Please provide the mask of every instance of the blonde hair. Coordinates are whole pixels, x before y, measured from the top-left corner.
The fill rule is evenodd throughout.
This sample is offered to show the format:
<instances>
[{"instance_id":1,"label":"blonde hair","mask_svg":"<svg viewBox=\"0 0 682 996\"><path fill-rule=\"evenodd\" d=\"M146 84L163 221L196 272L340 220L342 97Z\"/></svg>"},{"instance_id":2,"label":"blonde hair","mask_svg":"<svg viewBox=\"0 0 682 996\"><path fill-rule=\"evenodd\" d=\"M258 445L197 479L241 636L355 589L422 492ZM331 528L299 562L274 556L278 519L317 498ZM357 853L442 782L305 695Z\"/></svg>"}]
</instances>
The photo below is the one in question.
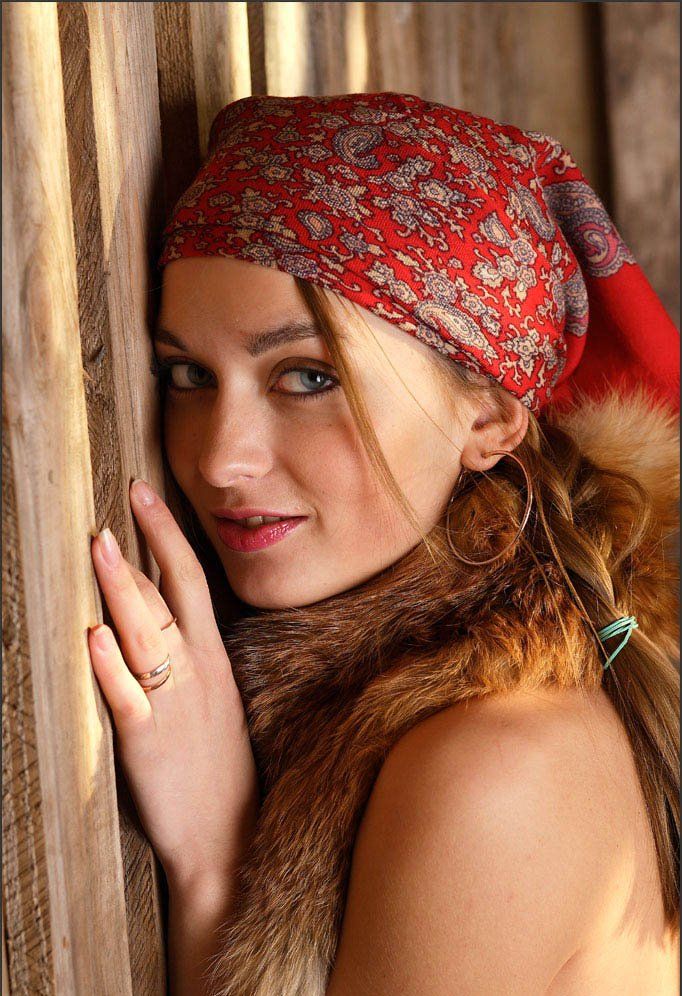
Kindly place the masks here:
<instances>
[{"instance_id":1,"label":"blonde hair","mask_svg":"<svg viewBox=\"0 0 682 996\"><path fill-rule=\"evenodd\" d=\"M634 553L652 526L653 504L649 493L630 475L598 467L582 451L568 431L530 413L527 434L515 450L532 477L535 511L521 540L544 575L550 597L555 598L542 564L554 564L587 625L593 631L622 614L617 606L627 602ZM600 679L628 734L656 846L666 923L679 931L679 816L680 804L678 700L679 674L672 661L673 647L656 644L638 631L619 655L618 676L612 668ZM339 328L325 291L302 278L294 278L306 306L317 323L333 361L371 464L432 555L436 555L410 504L392 474L379 443L344 345L344 331ZM479 560L492 554L484 545L491 539L485 525L491 506L517 523L523 508L518 489L519 471L515 461L501 459L495 467L495 476L477 475L478 487L465 489L442 528L471 537L467 557ZM500 385L433 351L435 375L443 386L473 393L506 417L508 394ZM463 530L464 522L479 522L480 530ZM674 584L674 567L671 561L665 580Z\"/></svg>"}]
</instances>

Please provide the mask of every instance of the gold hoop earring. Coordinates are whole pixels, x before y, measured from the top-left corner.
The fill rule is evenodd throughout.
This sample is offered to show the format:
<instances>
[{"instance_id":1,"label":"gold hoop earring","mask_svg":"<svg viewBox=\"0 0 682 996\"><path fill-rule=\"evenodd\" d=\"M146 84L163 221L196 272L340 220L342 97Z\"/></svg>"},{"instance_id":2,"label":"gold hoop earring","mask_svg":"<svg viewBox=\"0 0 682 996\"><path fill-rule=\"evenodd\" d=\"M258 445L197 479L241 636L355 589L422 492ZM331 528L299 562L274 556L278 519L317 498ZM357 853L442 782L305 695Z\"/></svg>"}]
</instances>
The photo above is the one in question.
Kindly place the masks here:
<instances>
[{"instance_id":1,"label":"gold hoop earring","mask_svg":"<svg viewBox=\"0 0 682 996\"><path fill-rule=\"evenodd\" d=\"M478 561L470 560L459 553L452 544L449 531L450 510L455 497L454 492L449 501L446 516L446 534L448 545L455 556L463 562L469 565L480 566L492 563L505 554L517 541L526 526L530 514L533 497L533 486L527 470L521 459L512 452L504 450L495 450L482 455L486 457L498 454L511 457L521 466L526 481L527 497L526 505L520 527L513 539L502 551L493 557Z\"/></svg>"}]
</instances>

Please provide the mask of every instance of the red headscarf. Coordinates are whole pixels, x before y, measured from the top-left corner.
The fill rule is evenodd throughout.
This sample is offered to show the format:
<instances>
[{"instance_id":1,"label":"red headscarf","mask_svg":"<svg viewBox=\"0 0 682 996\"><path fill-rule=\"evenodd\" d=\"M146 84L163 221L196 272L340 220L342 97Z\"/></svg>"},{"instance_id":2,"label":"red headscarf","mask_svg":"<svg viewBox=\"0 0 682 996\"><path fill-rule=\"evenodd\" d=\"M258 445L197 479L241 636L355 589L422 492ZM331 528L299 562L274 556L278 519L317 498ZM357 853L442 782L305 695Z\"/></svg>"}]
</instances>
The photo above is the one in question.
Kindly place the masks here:
<instances>
[{"instance_id":1,"label":"red headscarf","mask_svg":"<svg viewBox=\"0 0 682 996\"><path fill-rule=\"evenodd\" d=\"M288 272L328 288L405 330L463 365L496 380L536 414L546 405L570 406L578 394L598 396L610 386L647 386L654 397L679 411L679 333L578 166L557 139L407 94L383 92L309 97L249 96L226 105L216 116L210 132L208 160L177 204L165 229L159 267L182 257L230 255Z\"/></svg>"}]
</instances>

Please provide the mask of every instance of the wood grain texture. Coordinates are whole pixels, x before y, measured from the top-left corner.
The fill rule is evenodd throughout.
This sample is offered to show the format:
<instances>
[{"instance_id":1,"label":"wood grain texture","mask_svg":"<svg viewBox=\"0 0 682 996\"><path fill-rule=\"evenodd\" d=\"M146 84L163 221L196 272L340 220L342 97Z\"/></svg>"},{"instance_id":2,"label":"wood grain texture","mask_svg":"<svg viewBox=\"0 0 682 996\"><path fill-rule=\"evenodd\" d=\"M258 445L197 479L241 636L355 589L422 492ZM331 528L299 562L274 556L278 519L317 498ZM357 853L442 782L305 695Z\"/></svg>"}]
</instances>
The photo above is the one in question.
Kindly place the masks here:
<instances>
[{"instance_id":1,"label":"wood grain texture","mask_svg":"<svg viewBox=\"0 0 682 996\"><path fill-rule=\"evenodd\" d=\"M189 5L181 2L157 2L153 4L135 4L138 17L154 16L156 52L154 57L158 72L158 103L162 132L164 201L169 211L196 173L200 163L199 126L195 93L195 85Z\"/></svg>"},{"instance_id":2,"label":"wood grain texture","mask_svg":"<svg viewBox=\"0 0 682 996\"><path fill-rule=\"evenodd\" d=\"M528 3L462 3L448 6L449 27L428 32L452 39L454 58L458 66L458 79L451 68L441 85L437 74L443 71L444 51L434 60L430 83L445 99L449 87L458 86L446 101L491 118L553 135L569 149L599 194L605 197L607 186L602 149L604 144L600 126L600 69L593 57L594 31L594 4ZM434 16L440 21L444 15L433 9L440 5L420 4L423 22Z\"/></svg>"},{"instance_id":3,"label":"wood grain texture","mask_svg":"<svg viewBox=\"0 0 682 996\"><path fill-rule=\"evenodd\" d=\"M678 327L680 322L680 221L680 79L679 58L680 4L665 2L643 3L603 3L605 64L606 68L614 218L620 231Z\"/></svg>"},{"instance_id":4,"label":"wood grain texture","mask_svg":"<svg viewBox=\"0 0 682 996\"><path fill-rule=\"evenodd\" d=\"M2 993L6 996L11 996L10 988L6 939L5 928L4 903L4 897L3 895L2 912Z\"/></svg>"},{"instance_id":5,"label":"wood grain texture","mask_svg":"<svg viewBox=\"0 0 682 996\"><path fill-rule=\"evenodd\" d=\"M672 3L594 3L290 2L29 3L3 5L4 325L3 554L3 839L4 992L152 996L165 992L164 882L113 756L110 718L91 672L84 627L105 615L91 568L88 533L110 524L129 559L158 582L158 571L129 512L128 483L132 476L145 476L160 490L192 539L210 581L217 617L227 623L233 611L221 564L174 486L161 454L161 428L154 383L149 375L150 329L158 304L161 277L154 268L162 223L206 156L209 125L223 104L251 93L287 95L402 90L553 135L569 149L607 206L675 321L679 322L679 5Z\"/></svg>"},{"instance_id":6,"label":"wood grain texture","mask_svg":"<svg viewBox=\"0 0 682 996\"><path fill-rule=\"evenodd\" d=\"M247 17L251 82L251 94L264 94L268 92L266 76L264 26L264 4L260 2L247 2Z\"/></svg>"},{"instance_id":7,"label":"wood grain texture","mask_svg":"<svg viewBox=\"0 0 682 996\"><path fill-rule=\"evenodd\" d=\"M268 2L263 4L264 57L267 92L274 95L302 95L313 91L314 85L313 62L309 31L308 3L296 2Z\"/></svg>"},{"instance_id":8,"label":"wood grain texture","mask_svg":"<svg viewBox=\"0 0 682 996\"><path fill-rule=\"evenodd\" d=\"M151 5L121 3L85 4L88 23L94 132L97 160L103 257L111 344L111 376L115 391L115 406L121 461L121 492L111 496L111 509L122 509L126 528L120 538L125 556L137 560L133 553L136 528L128 500L128 484L133 477L141 476L160 488L162 480L160 453L160 423L155 382L148 372L152 354L150 327L153 318L154 270L163 205L161 194L161 132L155 51L154 12ZM155 568L143 549L138 553L147 571Z\"/></svg>"},{"instance_id":9,"label":"wood grain texture","mask_svg":"<svg viewBox=\"0 0 682 996\"><path fill-rule=\"evenodd\" d=\"M126 468L139 458L130 451L129 431L135 432L140 419L122 405L126 397L118 388L114 372L115 357L125 365L131 353L121 346L133 333L143 337L141 355L129 379L147 358L145 291L121 264L129 251L139 278L148 272L147 252L141 247L152 240L144 231L158 225L158 205L150 218L154 191L147 175L158 155L158 118L150 114L157 138L137 160L127 156L128 169L135 171L127 191L116 160L100 164L93 108L91 50L104 59L94 72L99 99L103 101L117 150L131 145L131 138L117 119L121 111L111 93L102 94L103 88L115 87L126 98L127 83L117 83L115 74L101 71L108 64L100 49L118 29L96 20L93 25L92 49L87 9L78 2L58 5L78 282L79 319L97 524L109 525L129 551L131 560L137 561L136 544L128 509ZM161 993L164 972L162 922L159 876L154 855L144 834L124 780L117 769L118 820L123 860L131 977L134 994ZM117 181L123 187L111 198L117 205L113 226L133 226L133 232L109 231L109 251L105 254L100 190L108 197ZM137 187L140 207L146 192L147 210L142 216L120 204L120 198L133 196ZM109 293L115 294L120 305L131 313L130 320L123 315L124 327L114 332L118 311L110 306ZM131 70L137 53L146 59L144 48L130 40L127 54ZM154 83L152 65L132 75L141 79L140 85ZM151 34L152 25L149 19L136 29ZM118 16L115 9L106 16ZM108 63L116 62L113 52Z\"/></svg>"},{"instance_id":10,"label":"wood grain texture","mask_svg":"<svg viewBox=\"0 0 682 996\"><path fill-rule=\"evenodd\" d=\"M329 2L304 4L307 24L306 29L310 50L311 94L329 94L347 92L353 92L354 88L351 70L352 63L347 45L348 25L353 16L353 9L362 5L350 3Z\"/></svg>"},{"instance_id":11,"label":"wood grain texture","mask_svg":"<svg viewBox=\"0 0 682 996\"><path fill-rule=\"evenodd\" d=\"M251 82L248 22L245 2L218 3L196 2L189 5L191 41L200 150L202 160L206 157L209 129L215 114L228 102L251 94Z\"/></svg>"},{"instance_id":12,"label":"wood grain texture","mask_svg":"<svg viewBox=\"0 0 682 996\"><path fill-rule=\"evenodd\" d=\"M131 994L121 855L117 824L111 729L92 674L85 629L98 618L88 533L95 521L78 323L75 247L73 236L56 4L26 3L3 6L3 381L6 433L13 476L18 542L15 553L21 564L26 645L30 656L33 708L27 719L34 732L40 790L40 811L49 903L27 895L23 925L8 917L8 935L28 926L37 906L49 914L50 985L37 992ZM33 871L39 889L40 863Z\"/></svg>"},{"instance_id":13,"label":"wood grain texture","mask_svg":"<svg viewBox=\"0 0 682 996\"><path fill-rule=\"evenodd\" d=\"M3 994L8 991L10 975L14 994L53 992L53 972L49 890L33 693L33 686L21 560L19 550L19 527L9 435L4 431L2 442L2 498L3 514L2 575L3 652L2 669L3 893ZM3 428L9 424L3 398Z\"/></svg>"},{"instance_id":14,"label":"wood grain texture","mask_svg":"<svg viewBox=\"0 0 682 996\"><path fill-rule=\"evenodd\" d=\"M367 47L370 54L367 77L367 89L373 91L389 91L394 90L422 95L422 65L417 27L419 18L419 3L370 2L365 5L365 27L367 38Z\"/></svg>"}]
</instances>

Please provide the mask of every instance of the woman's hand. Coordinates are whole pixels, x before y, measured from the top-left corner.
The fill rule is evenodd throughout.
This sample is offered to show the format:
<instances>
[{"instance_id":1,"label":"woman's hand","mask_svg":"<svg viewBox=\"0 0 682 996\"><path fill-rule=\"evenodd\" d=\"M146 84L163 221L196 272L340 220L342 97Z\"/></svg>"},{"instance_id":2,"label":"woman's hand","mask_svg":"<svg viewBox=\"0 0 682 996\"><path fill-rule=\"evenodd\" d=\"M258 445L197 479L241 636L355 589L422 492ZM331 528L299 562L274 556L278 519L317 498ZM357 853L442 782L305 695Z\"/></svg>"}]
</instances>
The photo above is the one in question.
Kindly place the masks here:
<instances>
[{"instance_id":1,"label":"woman's hand","mask_svg":"<svg viewBox=\"0 0 682 996\"><path fill-rule=\"evenodd\" d=\"M92 555L97 577L118 634L118 642L109 626L96 626L89 631L89 647L95 674L112 712L116 731L116 748L142 823L169 880L182 883L203 876L233 872L249 839L258 810L257 776L242 701L218 630L205 576L197 557L162 499L150 489L151 503L144 504L144 483L131 486L131 504L161 574L161 590L123 558L112 533L109 551L104 530L93 540ZM146 692L135 677L158 667L170 653L171 675L160 687ZM177 615L177 623L168 624Z\"/></svg>"}]
</instances>

